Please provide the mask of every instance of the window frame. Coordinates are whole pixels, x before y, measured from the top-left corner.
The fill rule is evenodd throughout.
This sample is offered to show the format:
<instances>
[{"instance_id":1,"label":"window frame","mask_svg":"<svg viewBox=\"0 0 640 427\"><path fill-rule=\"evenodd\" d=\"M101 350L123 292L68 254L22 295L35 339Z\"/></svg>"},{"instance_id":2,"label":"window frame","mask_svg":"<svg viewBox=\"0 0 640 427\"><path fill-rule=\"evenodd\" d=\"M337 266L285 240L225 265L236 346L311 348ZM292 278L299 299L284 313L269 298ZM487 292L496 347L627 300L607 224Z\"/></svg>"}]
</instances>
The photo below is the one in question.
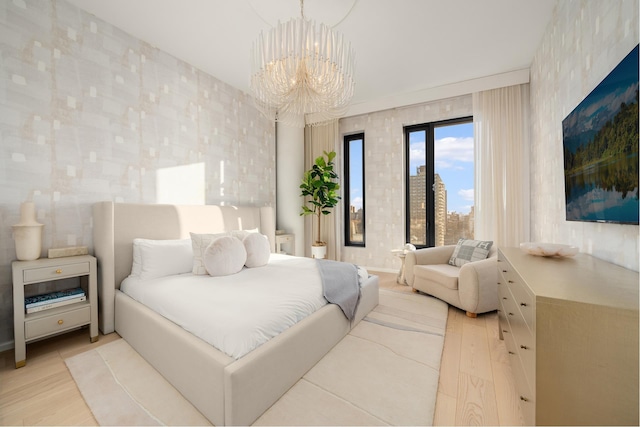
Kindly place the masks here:
<instances>
[{"instance_id":1,"label":"window frame","mask_svg":"<svg viewBox=\"0 0 640 427\"><path fill-rule=\"evenodd\" d=\"M364 132L354 133L355 134L344 135L343 142L344 173L343 200L345 201L344 216L344 245L351 247L366 247L366 206L365 189L366 185L365 178L365 136ZM351 241L351 218L350 211L351 203L350 185L351 181L350 166L351 158L350 143L361 139L362 149L361 159L362 175L362 242L356 241Z\"/></svg>"},{"instance_id":2,"label":"window frame","mask_svg":"<svg viewBox=\"0 0 640 427\"><path fill-rule=\"evenodd\" d=\"M427 228L425 245L414 245L418 248L435 247L435 195L433 189L435 182L435 129L439 127L473 122L473 116L462 117L406 126L403 128L404 140L405 168L405 242L411 242L411 218L410 214L411 210L410 185L410 140L409 135L414 132L425 131L426 167L426 189L432 189L432 191L427 191L425 196L426 210L426 226Z\"/></svg>"}]
</instances>

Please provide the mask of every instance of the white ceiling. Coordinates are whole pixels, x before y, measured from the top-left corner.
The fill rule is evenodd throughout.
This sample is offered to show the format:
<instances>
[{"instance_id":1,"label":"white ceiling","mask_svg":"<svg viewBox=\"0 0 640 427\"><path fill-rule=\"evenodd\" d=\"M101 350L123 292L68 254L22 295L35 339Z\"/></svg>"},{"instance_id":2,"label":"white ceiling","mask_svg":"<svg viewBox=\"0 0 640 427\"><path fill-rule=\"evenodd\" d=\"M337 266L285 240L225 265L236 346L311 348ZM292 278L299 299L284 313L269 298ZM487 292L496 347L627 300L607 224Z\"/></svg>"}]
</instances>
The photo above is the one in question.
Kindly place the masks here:
<instances>
[{"instance_id":1,"label":"white ceiling","mask_svg":"<svg viewBox=\"0 0 640 427\"><path fill-rule=\"evenodd\" d=\"M304 0L305 17L333 26L351 42L356 53L356 89L352 103L363 105L381 100L498 74L528 69L548 24L557 0ZM260 31L300 15L299 0L68 0L73 4L149 43L244 91L249 92L250 68L249 52Z\"/></svg>"}]
</instances>

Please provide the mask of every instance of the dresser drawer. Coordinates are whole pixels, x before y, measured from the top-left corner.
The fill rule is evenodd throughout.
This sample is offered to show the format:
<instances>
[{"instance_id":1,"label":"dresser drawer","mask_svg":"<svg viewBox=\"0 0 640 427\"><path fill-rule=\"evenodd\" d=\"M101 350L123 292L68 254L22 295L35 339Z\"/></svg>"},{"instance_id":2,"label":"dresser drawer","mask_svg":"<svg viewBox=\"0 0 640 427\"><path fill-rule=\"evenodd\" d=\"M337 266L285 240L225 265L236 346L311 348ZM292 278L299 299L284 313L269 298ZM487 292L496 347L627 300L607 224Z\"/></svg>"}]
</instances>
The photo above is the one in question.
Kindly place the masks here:
<instances>
[{"instance_id":1,"label":"dresser drawer","mask_svg":"<svg viewBox=\"0 0 640 427\"><path fill-rule=\"evenodd\" d=\"M515 354L515 345L512 345L513 341L511 328L505 314L504 308L501 302L500 304L500 308L498 312L498 316L500 332L504 340L507 350L511 355L511 353Z\"/></svg>"},{"instance_id":2,"label":"dresser drawer","mask_svg":"<svg viewBox=\"0 0 640 427\"><path fill-rule=\"evenodd\" d=\"M512 348L508 348L509 351L517 353L521 359L523 372L530 386L533 387L535 380L535 351L534 347L535 343L534 336L528 328L518 305L515 299L510 292L501 292L500 301L504 315L508 324L509 333L513 341Z\"/></svg>"},{"instance_id":3,"label":"dresser drawer","mask_svg":"<svg viewBox=\"0 0 640 427\"><path fill-rule=\"evenodd\" d=\"M512 271L507 270L508 266L507 264L501 264L507 266L507 268L499 268L499 281L501 284L498 289L508 288L510 292L527 325L531 332L535 332L535 299L526 289L524 284L517 274Z\"/></svg>"},{"instance_id":4,"label":"dresser drawer","mask_svg":"<svg viewBox=\"0 0 640 427\"><path fill-rule=\"evenodd\" d=\"M90 305L86 304L76 309L54 314L48 316L40 317L25 322L25 340L30 340L54 333L61 332L90 323L91 321Z\"/></svg>"},{"instance_id":5,"label":"dresser drawer","mask_svg":"<svg viewBox=\"0 0 640 427\"><path fill-rule=\"evenodd\" d=\"M517 353L514 354L510 352L509 354L509 358L518 395L518 399L521 409L524 421L524 425L535 425L535 396L526 379L522 362ZM507 343L507 348L515 346L512 340L505 337L505 343ZM508 344L508 340L512 341Z\"/></svg>"},{"instance_id":6,"label":"dresser drawer","mask_svg":"<svg viewBox=\"0 0 640 427\"><path fill-rule=\"evenodd\" d=\"M515 341L516 349L521 360L524 373L528 381L529 385L533 390L535 386L536 361L535 342L533 335L522 325L517 325L512 335Z\"/></svg>"},{"instance_id":7,"label":"dresser drawer","mask_svg":"<svg viewBox=\"0 0 640 427\"><path fill-rule=\"evenodd\" d=\"M516 275L512 275L511 282L508 282L508 286L521 313L528 327L532 333L535 333L535 299L528 291L520 278Z\"/></svg>"},{"instance_id":8,"label":"dresser drawer","mask_svg":"<svg viewBox=\"0 0 640 427\"><path fill-rule=\"evenodd\" d=\"M90 266L89 262L83 262L79 263L76 263L59 266L46 267L30 269L25 269L23 273L24 277L23 276L24 283L39 282L50 280L55 280L67 277L74 277L82 275L88 275L90 271Z\"/></svg>"}]
</instances>

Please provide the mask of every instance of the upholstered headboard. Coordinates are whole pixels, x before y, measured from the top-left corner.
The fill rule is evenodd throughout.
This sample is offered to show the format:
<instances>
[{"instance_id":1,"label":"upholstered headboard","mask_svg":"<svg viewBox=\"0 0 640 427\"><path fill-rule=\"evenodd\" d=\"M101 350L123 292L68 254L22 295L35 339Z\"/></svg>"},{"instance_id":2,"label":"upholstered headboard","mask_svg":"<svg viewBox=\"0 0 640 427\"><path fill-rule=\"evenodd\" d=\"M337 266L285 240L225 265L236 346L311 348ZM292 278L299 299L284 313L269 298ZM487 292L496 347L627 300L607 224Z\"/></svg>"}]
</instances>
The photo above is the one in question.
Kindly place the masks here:
<instances>
[{"instance_id":1,"label":"upholstered headboard","mask_svg":"<svg viewBox=\"0 0 640 427\"><path fill-rule=\"evenodd\" d=\"M114 307L115 289L119 288L120 284L131 272L133 248L132 243L134 238L159 239L173 239L190 238L190 232L199 233L217 233L226 231L257 229L268 237L272 252L275 252L275 215L272 207L245 207L202 205L172 205L115 203L109 201L96 203L93 207L93 229L94 251L98 261L99 325L101 331L106 334L114 331Z\"/></svg>"}]
</instances>

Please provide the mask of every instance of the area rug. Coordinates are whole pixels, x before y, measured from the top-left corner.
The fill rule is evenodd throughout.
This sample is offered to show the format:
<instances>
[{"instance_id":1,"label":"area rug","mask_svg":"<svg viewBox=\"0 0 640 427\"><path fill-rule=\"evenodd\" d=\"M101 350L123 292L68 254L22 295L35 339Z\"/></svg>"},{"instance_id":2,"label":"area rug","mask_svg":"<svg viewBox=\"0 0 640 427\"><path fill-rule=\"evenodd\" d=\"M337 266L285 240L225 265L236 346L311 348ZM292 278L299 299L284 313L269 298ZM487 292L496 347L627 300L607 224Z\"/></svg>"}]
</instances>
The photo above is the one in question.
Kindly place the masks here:
<instances>
[{"instance_id":1,"label":"area rug","mask_svg":"<svg viewBox=\"0 0 640 427\"><path fill-rule=\"evenodd\" d=\"M431 425L433 420L448 307L444 303L428 296L380 290L380 304L283 396L256 421L254 425ZM66 362L84 398L100 425L206 425L211 424L156 371L122 339L67 359Z\"/></svg>"}]
</instances>

